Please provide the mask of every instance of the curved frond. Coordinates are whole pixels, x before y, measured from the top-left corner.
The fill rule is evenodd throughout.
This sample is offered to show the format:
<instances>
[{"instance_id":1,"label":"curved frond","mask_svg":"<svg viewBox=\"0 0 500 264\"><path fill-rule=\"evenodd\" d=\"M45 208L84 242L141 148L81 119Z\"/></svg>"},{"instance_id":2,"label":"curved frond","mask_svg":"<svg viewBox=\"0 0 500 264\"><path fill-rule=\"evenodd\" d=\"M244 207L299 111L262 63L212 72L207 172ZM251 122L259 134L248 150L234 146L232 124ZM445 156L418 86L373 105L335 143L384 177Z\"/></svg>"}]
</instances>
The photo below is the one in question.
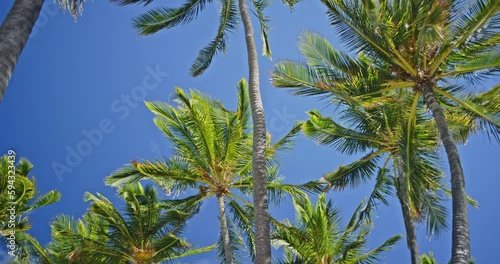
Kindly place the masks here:
<instances>
[{"instance_id":1,"label":"curved frond","mask_svg":"<svg viewBox=\"0 0 500 264\"><path fill-rule=\"evenodd\" d=\"M228 40L228 34L236 29L238 25L239 19L239 15L237 7L235 0L221 0L222 4L218 31L216 36L214 40L210 42L207 46L200 51L195 61L191 67L190 71L193 76L197 76L202 74L210 65L212 60L218 52L226 53L226 51Z\"/></svg>"},{"instance_id":2,"label":"curved frond","mask_svg":"<svg viewBox=\"0 0 500 264\"><path fill-rule=\"evenodd\" d=\"M266 16L265 16L263 12L265 8L269 6L270 2L271 1L265 0L252 0L252 3L256 10L254 13L257 17L259 21L260 25L260 29L261 37L263 44L262 51L262 55L266 56L272 59L272 54L268 38L268 32L270 28L269 28L268 24L271 20Z\"/></svg>"},{"instance_id":3,"label":"curved frond","mask_svg":"<svg viewBox=\"0 0 500 264\"><path fill-rule=\"evenodd\" d=\"M187 24L196 18L200 12L204 10L206 4L211 2L211 0L189 0L182 6L178 8L173 8L161 7L153 9L133 20L134 25L141 35L148 35L153 34L163 29L167 29L175 27L179 25Z\"/></svg>"}]
</instances>

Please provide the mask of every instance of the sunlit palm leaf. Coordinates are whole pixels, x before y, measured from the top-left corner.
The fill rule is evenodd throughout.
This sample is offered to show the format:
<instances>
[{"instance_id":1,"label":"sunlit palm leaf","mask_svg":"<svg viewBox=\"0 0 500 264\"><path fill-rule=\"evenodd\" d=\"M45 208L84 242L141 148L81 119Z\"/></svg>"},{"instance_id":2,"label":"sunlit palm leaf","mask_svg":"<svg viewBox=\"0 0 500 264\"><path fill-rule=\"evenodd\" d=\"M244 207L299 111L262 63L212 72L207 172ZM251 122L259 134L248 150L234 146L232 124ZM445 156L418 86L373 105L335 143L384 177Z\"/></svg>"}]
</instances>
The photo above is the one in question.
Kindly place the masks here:
<instances>
[{"instance_id":1,"label":"sunlit palm leaf","mask_svg":"<svg viewBox=\"0 0 500 264\"><path fill-rule=\"evenodd\" d=\"M209 0L189 0L184 5L179 8L170 8L162 7L150 10L150 11L134 19L134 25L141 35L148 35L153 34L163 29L167 29L186 24L197 18L200 12L204 10L206 4L212 2Z\"/></svg>"},{"instance_id":2,"label":"sunlit palm leaf","mask_svg":"<svg viewBox=\"0 0 500 264\"><path fill-rule=\"evenodd\" d=\"M201 75L210 65L212 60L218 52L226 53L228 38L228 34L233 31L238 27L238 20L239 16L238 11L235 0L222 0L221 12L218 31L215 39L199 52L199 54L192 66L190 70L192 75L195 76Z\"/></svg>"}]
</instances>

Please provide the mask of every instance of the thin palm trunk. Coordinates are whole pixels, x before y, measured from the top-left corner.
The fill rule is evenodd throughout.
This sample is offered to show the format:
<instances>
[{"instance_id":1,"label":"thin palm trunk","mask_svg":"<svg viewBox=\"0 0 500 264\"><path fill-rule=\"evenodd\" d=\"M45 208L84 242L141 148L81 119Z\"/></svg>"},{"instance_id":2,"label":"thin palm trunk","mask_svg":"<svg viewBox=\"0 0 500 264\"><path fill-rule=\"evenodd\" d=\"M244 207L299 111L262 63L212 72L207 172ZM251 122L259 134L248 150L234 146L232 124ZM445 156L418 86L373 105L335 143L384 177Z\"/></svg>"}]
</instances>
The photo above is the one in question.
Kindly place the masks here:
<instances>
[{"instance_id":1,"label":"thin palm trunk","mask_svg":"<svg viewBox=\"0 0 500 264\"><path fill-rule=\"evenodd\" d=\"M451 174L452 208L452 264L468 264L470 257L470 241L469 234L468 211L465 190L465 180L458 150L449 130L447 122L442 109L437 100L433 88L434 83L428 82L424 82L419 87L425 100L426 105L431 111L439 131L441 141L442 141L446 151Z\"/></svg>"},{"instance_id":2,"label":"thin palm trunk","mask_svg":"<svg viewBox=\"0 0 500 264\"><path fill-rule=\"evenodd\" d=\"M36 22L44 2L44 0L15 0L13 5L4 21L0 27L0 102L2 99L16 64L28 40L34 25Z\"/></svg>"},{"instance_id":3,"label":"thin palm trunk","mask_svg":"<svg viewBox=\"0 0 500 264\"><path fill-rule=\"evenodd\" d=\"M230 239L228 226L227 222L227 218L225 204L225 196L221 194L217 196L218 202L219 212L220 230L223 241L224 247L224 251L226 260L226 264L232 264L233 262L233 258Z\"/></svg>"},{"instance_id":4,"label":"thin palm trunk","mask_svg":"<svg viewBox=\"0 0 500 264\"><path fill-rule=\"evenodd\" d=\"M410 213L410 208L408 200L408 193L406 185L406 176L404 172L401 168L401 166L398 166L398 170L399 178L398 176L397 195L401 206L406 233L407 239L407 245L410 251L412 264L419 264L420 261L418 249L418 242L417 238L415 225Z\"/></svg>"},{"instance_id":5,"label":"thin palm trunk","mask_svg":"<svg viewBox=\"0 0 500 264\"><path fill-rule=\"evenodd\" d=\"M252 23L247 9L246 0L239 0L239 7L242 23L243 21L246 43L248 56L249 78L249 92L253 123L253 151L252 158L253 188L253 194L255 222L255 231L256 253L255 263L262 264L271 264L270 227L266 179L265 175L266 169L266 129L263 105L260 93L258 58L254 37L254 33Z\"/></svg>"}]
</instances>

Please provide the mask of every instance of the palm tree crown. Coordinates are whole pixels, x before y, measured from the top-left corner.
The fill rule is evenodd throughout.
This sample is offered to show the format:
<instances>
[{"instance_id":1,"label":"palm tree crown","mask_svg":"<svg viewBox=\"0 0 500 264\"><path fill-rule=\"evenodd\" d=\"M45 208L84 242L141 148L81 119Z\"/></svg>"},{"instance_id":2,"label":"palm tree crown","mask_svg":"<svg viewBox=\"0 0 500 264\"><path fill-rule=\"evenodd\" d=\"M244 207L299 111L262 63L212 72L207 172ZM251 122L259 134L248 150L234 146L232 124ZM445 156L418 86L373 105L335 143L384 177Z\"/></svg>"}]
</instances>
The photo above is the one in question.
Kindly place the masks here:
<instances>
[{"instance_id":1,"label":"palm tree crown","mask_svg":"<svg viewBox=\"0 0 500 264\"><path fill-rule=\"evenodd\" d=\"M359 214L361 205L356 210L345 229L342 229L340 222L339 211L334 208L331 201L326 202L326 195L322 193L319 197L315 207L306 196L294 198L293 202L296 213L297 223L294 225L288 222L283 223L275 222L276 230L272 233L273 243L276 247L285 247L286 256L285 263L320 264L347 263L378 263L380 260L380 254L390 249L402 236L397 235L386 240L382 245L368 252L365 251L368 236L370 232L369 225L362 224Z\"/></svg>"}]
</instances>

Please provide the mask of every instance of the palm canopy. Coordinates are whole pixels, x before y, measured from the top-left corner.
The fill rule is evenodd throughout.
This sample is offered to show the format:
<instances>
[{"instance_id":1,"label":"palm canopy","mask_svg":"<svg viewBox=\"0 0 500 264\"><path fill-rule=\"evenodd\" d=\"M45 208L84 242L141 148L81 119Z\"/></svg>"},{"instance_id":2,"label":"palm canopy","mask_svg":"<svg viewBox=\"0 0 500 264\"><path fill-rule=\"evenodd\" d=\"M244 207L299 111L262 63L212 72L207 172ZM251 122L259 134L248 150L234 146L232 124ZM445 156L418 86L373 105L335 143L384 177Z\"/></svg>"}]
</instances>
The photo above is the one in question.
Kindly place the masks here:
<instances>
[{"instance_id":1,"label":"palm canopy","mask_svg":"<svg viewBox=\"0 0 500 264\"><path fill-rule=\"evenodd\" d=\"M430 121L425 121L425 116L420 110L417 114L418 121L414 124L408 122L409 110L412 106L411 98L406 102L402 102L398 104L383 102L375 104L360 102L366 106L362 107L344 101L343 109L338 116L337 122L328 117L323 116L317 111L309 111L310 119L304 123L303 128L305 135L320 144L331 146L343 153L352 154L365 154L362 158L348 165L344 165L333 171L325 174L320 181L327 181L330 189L341 190L347 187L356 187L375 177L375 185L364 208L360 211L361 218L369 220L371 212L378 203L388 204L386 196L397 193L406 197L412 219L418 222L428 220L428 233L431 234L446 227L446 210L440 203L443 199L441 190L443 187L437 152L438 143L436 130ZM406 190L403 195L402 190Z\"/></svg>"},{"instance_id":2,"label":"palm canopy","mask_svg":"<svg viewBox=\"0 0 500 264\"><path fill-rule=\"evenodd\" d=\"M201 12L205 9L208 4L214 4L210 0L188 0L182 6L174 8L170 7L161 7L155 8L136 18L133 21L135 27L141 35L150 35L164 29L168 29L189 23L196 19ZM200 51L190 70L193 76L201 75L210 65L214 57L219 53L225 53L227 49L230 33L238 29L239 23L238 2L235 0L221 0L219 24L215 38ZM263 54L271 58L271 52L268 40L268 26L269 18L264 15L263 11L270 3L266 0L252 0L252 3L255 8L254 14L258 17L261 27L261 35L263 42ZM111 0L121 5L139 4L148 5L154 0Z\"/></svg>"},{"instance_id":3,"label":"palm canopy","mask_svg":"<svg viewBox=\"0 0 500 264\"><path fill-rule=\"evenodd\" d=\"M63 215L58 216L52 223L52 240L45 249L34 238L27 237L31 243L34 254L38 256L41 263L135 263L139 264L150 263L157 263L211 250L216 246L211 246L203 248L193 248L183 239L179 237L182 233L187 221L198 212L199 207L183 207L169 201L161 201L154 187L149 186L144 188L140 183L129 185L119 191L119 196L125 203L124 210L119 210L107 198L100 194L94 195L89 193L85 193L85 201L91 201L88 213L84 215L82 219L75 220L71 217Z\"/></svg>"},{"instance_id":4,"label":"palm canopy","mask_svg":"<svg viewBox=\"0 0 500 264\"><path fill-rule=\"evenodd\" d=\"M53 190L40 196L36 188L36 181L34 177L29 175L33 167L29 160L22 158L15 164L15 156L10 156L4 155L0 161L0 224L0 231L1 239L5 241L6 238L11 235L11 231L15 231L17 249L15 254L18 261L27 261L29 255L22 239L22 234L31 228L31 224L29 220L29 214L36 209L53 203L59 201L61 196L59 192ZM15 218L13 224L10 220L11 212L15 212ZM7 210L14 205L14 211ZM11 173L15 170L15 174Z\"/></svg>"},{"instance_id":5,"label":"palm canopy","mask_svg":"<svg viewBox=\"0 0 500 264\"><path fill-rule=\"evenodd\" d=\"M358 56L354 57L348 53L337 50L329 43L327 39L315 33L304 32L299 39L299 49L305 59L305 63L286 61L276 64L272 77L273 85L277 87L292 88L297 95L320 96L320 98L339 99L354 103L359 100L366 102L381 100L389 102L398 102L393 97L412 97L414 101L412 113L416 113L416 107L423 107L421 92L416 87L419 77L413 77L408 73L403 73L401 69L390 60L384 60L384 57L375 58L376 51L370 51L369 45L359 47ZM446 113L460 111L464 117L464 121L470 124L469 128L476 130L488 129L491 135L499 139L500 127L500 86L498 85L485 92L475 93L469 92L468 84L461 82L450 84L450 78L457 76L451 72L445 76L437 75L433 77L436 81L435 89L439 100ZM482 68L470 73L475 79L464 76L463 81L478 81L489 74L494 74L499 70L500 66L488 68L488 72ZM358 36L353 33L350 39L345 33L340 35L348 41L358 40ZM500 54L497 50L490 47L495 53L498 59ZM405 88L414 88L412 93L405 90ZM414 123L416 115L410 116ZM491 59L491 54L483 56ZM470 61L470 57L464 60ZM446 71L445 67L440 71ZM384 99L380 99L383 95Z\"/></svg>"},{"instance_id":6,"label":"palm canopy","mask_svg":"<svg viewBox=\"0 0 500 264\"><path fill-rule=\"evenodd\" d=\"M232 241L233 250L242 249L234 246L243 243L239 237L246 238L247 250L253 258L254 251L252 206L246 197L252 194L253 186L252 171L252 128L249 117L250 116L248 86L244 78L238 83L238 103L236 112L225 108L220 101L208 97L196 91L187 94L178 87L175 91L177 106L170 105L159 102L147 102L147 107L156 114L154 122L172 144L176 152L173 157L140 162L134 161L106 178L106 184L120 186L143 179L151 179L163 188L168 194L172 192L177 193L192 189L198 193L178 201L182 203L199 204L211 197L228 199L228 203L222 201L220 210L228 208L233 218L227 220L228 235ZM321 183L311 183L303 185L284 184L277 170L277 152L290 148L292 139L301 129L297 124L287 135L271 144L271 136L269 135L266 149L268 163L267 186L270 199L278 202L288 194L296 195L304 191L317 192L321 191ZM221 223L226 221L219 219Z\"/></svg>"},{"instance_id":7,"label":"palm canopy","mask_svg":"<svg viewBox=\"0 0 500 264\"><path fill-rule=\"evenodd\" d=\"M106 184L114 186L121 186L130 182L134 182L147 178L153 180L165 189L167 193L174 192L179 193L191 188L198 188L200 192L210 197L215 195L226 194L228 188L236 187L246 191L252 182L247 180L251 175L252 137L251 130L248 88L246 80L242 79L238 84L238 105L236 111L231 111L225 108L220 101L193 90L189 96L179 87L175 92L177 106L159 102L146 102L147 107L156 115L154 122L172 144L175 153L173 157L160 160L139 162L135 160L131 163L106 178ZM292 148L292 139L300 130L300 125L295 125L287 135L271 144L271 135L268 134L267 159L270 166L277 165L277 152Z\"/></svg>"},{"instance_id":8,"label":"palm canopy","mask_svg":"<svg viewBox=\"0 0 500 264\"><path fill-rule=\"evenodd\" d=\"M380 255L391 248L402 236L397 235L388 239L381 245L369 251L366 250L367 238L371 230L369 225L363 224L360 218L361 205L357 208L346 227L342 229L339 211L333 207L333 203L330 201L326 202L326 194L321 194L318 199L316 205L313 205L307 196L295 197L293 201L296 213L296 223L292 224L288 221L283 223L275 222L276 228L272 234L272 242L275 247L284 247L286 254L284 263L322 264L345 263L377 263L381 260Z\"/></svg>"}]
</instances>

